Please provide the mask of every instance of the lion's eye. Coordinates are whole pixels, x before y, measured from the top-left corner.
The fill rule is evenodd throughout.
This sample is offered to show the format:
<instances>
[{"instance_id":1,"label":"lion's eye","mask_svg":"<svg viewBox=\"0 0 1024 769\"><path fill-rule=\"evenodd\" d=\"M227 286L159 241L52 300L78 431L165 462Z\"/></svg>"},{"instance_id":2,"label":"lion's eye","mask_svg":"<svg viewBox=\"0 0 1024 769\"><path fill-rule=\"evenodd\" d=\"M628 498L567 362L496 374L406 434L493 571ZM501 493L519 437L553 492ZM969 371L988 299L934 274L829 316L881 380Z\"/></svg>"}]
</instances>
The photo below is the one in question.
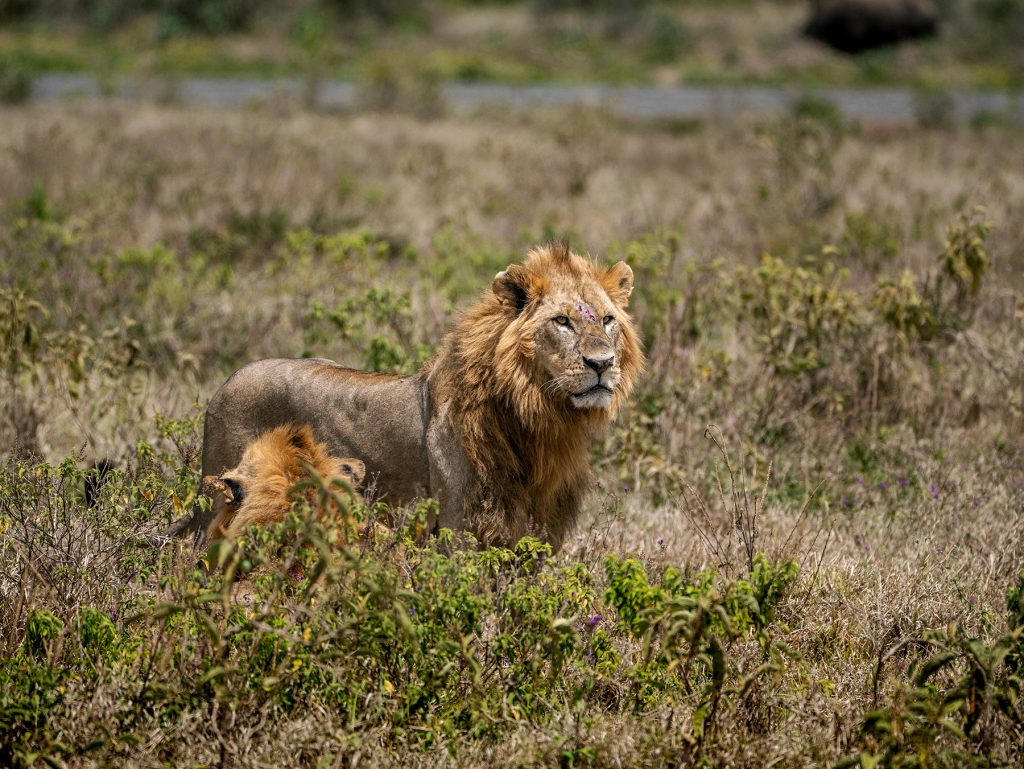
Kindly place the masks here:
<instances>
[{"instance_id":1,"label":"lion's eye","mask_svg":"<svg viewBox=\"0 0 1024 769\"><path fill-rule=\"evenodd\" d=\"M608 315L603 318L603 325L606 326L610 325L614 320L614 316Z\"/></svg>"},{"instance_id":2,"label":"lion's eye","mask_svg":"<svg viewBox=\"0 0 1024 769\"><path fill-rule=\"evenodd\" d=\"M560 315L555 317L554 319L557 324L561 326L569 326L570 322L568 317L564 315Z\"/></svg>"}]
</instances>

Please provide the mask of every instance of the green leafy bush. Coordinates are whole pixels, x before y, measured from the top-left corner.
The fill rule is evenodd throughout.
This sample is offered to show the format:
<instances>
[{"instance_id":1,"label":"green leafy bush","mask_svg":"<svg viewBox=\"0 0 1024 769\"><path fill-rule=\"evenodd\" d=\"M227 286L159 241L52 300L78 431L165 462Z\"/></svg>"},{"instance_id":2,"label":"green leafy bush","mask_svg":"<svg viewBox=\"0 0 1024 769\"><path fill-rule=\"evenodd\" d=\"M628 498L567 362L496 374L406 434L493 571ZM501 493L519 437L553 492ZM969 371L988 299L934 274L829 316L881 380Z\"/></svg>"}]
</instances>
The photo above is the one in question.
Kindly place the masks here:
<instances>
[{"instance_id":1,"label":"green leafy bush","mask_svg":"<svg viewBox=\"0 0 1024 769\"><path fill-rule=\"evenodd\" d=\"M252 530L235 543L214 544L204 559L211 569L187 567L170 552L121 550L113 560L94 560L92 580L141 580L135 589L75 594L64 621L47 609L36 608L9 630L22 634L20 650L0 663L0 676L10 684L0 706L0 720L15 727L0 748L13 766L31 762L32 755L55 749L65 693L70 689L98 692L139 669L146 670L144 685L133 687L103 720L123 740L153 724L172 725L211 708L226 708L245 721L269 710L284 713L316 707L342 718L357 713L361 723L392 741L409 734L420 749L443 744L460 734L482 742L506 733L519 723L554 724L564 710L593 715L609 709L650 707L668 693L693 710L693 733L699 741L711 727L720 702L750 688L777 660L773 613L797 575L794 564L774 564L760 556L748 578L728 582L711 571L685 573L668 568L655 587L637 559L606 559L606 580L598 580L583 563L552 563L550 546L526 537L513 549L476 550L473 541L448 532L422 546L415 544L430 506L411 511L394 533L371 542L353 542L349 533L319 523L301 503L283 524ZM768 668L742 678L729 656L730 645L743 638L758 638ZM61 474L15 464L8 472L15 477L25 470L43 480L31 487L48 498ZM112 477L110 499L151 494L136 478ZM57 754L106 740L98 726L76 731ZM31 544L32 519L6 517L23 546ZM11 496L26 502L6 481L0 485L0 509L8 516ZM0 568L15 566L19 550L0 548ZM155 558L160 567L124 574L123 567ZM629 681L628 688L609 701L608 682ZM358 520L373 516L372 510L357 505L349 510ZM121 522L136 527L153 519L146 516ZM138 588L159 583L159 594ZM39 568L48 569L46 557L35 558ZM586 757L586 744L570 750Z\"/></svg>"},{"instance_id":2,"label":"green leafy bush","mask_svg":"<svg viewBox=\"0 0 1024 769\"><path fill-rule=\"evenodd\" d=\"M755 334L754 339L765 362L773 374L780 377L810 377L834 364L846 341L858 332L861 322L861 300L855 293L844 287L848 274L834 267L827 255L809 260L803 265L793 265L779 258L765 254L758 267L747 274L741 288L741 307Z\"/></svg>"},{"instance_id":3,"label":"green leafy bush","mask_svg":"<svg viewBox=\"0 0 1024 769\"><path fill-rule=\"evenodd\" d=\"M339 340L353 343L362 347L362 367L372 371L413 373L429 356L432 348L416 341L415 322L409 295L396 293L386 289L369 288L362 296L346 300L329 310L322 302L314 301L307 316L306 355L316 344Z\"/></svg>"}]
</instances>

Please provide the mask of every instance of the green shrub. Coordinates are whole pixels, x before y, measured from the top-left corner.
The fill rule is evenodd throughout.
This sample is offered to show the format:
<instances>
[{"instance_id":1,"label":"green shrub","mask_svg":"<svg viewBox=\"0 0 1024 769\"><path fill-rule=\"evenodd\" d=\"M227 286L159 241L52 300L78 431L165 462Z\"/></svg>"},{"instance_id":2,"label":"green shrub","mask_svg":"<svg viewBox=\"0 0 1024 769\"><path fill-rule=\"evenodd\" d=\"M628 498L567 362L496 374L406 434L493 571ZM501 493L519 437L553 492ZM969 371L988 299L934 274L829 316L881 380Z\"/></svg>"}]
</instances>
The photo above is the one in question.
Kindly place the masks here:
<instances>
[{"instance_id":1,"label":"green shrub","mask_svg":"<svg viewBox=\"0 0 1024 769\"><path fill-rule=\"evenodd\" d=\"M433 508L428 504L409 512L394 532L372 543L352 541L350 531L318 523L303 502L283 524L249 530L238 542L213 545L198 569L176 561L173 553L149 553L160 561L158 597L140 588L156 576L143 569L133 591L92 592L99 602L76 599L67 624L48 611L34 608L24 622L23 653L0 663L0 677L12 685L0 703L0 723L20 725L17 737L0 744L1 755L27 757L53 746L66 686L89 692L146 669L144 686L130 685L117 707L105 715L105 727L125 736L211 708L228 708L244 721L270 709L283 714L314 707L339 716L357 712L363 727L386 735L415 734L414 743L426 749L460 735L476 740L495 739L524 722L554 725L565 711L594 714L629 706L651 707L668 692L693 711L694 735L710 733L719 704L752 687L778 660L773 613L796 575L795 567L758 558L748 578L729 581L712 572L664 571L656 585L636 559L607 558L605 588L583 563L553 563L550 546L526 537L513 549L476 550L474 541L446 531L425 545L414 544ZM743 637L760 640L766 667L754 677L740 672L730 657L730 645ZM119 475L109 479L111 500L151 494L137 479ZM123 578L117 562L100 556L90 578L96 582ZM53 694L39 689L44 664L52 670ZM629 689L608 701L609 681L628 681ZM98 728L77 733L81 745L104 736ZM347 508L357 520L373 517L373 511L360 505ZM47 471L38 477L51 485L61 474ZM131 552L121 555L122 564L142 559ZM585 757L585 743L565 750ZM0 548L0 571L12 553ZM121 526L139 526L133 518L121 518ZM12 493L3 481L0 499Z\"/></svg>"},{"instance_id":2,"label":"green shrub","mask_svg":"<svg viewBox=\"0 0 1024 769\"><path fill-rule=\"evenodd\" d=\"M976 296L981 286L983 277L990 268L991 260L986 248L986 238L993 225L987 218L985 208L978 207L969 212L961 212L956 222L947 228L945 247L938 259L940 268L939 285L936 290L942 290L941 281L948 280L954 284L955 294L952 301L961 306L971 298Z\"/></svg>"},{"instance_id":3,"label":"green shrub","mask_svg":"<svg viewBox=\"0 0 1024 769\"><path fill-rule=\"evenodd\" d=\"M431 348L417 340L410 296L406 293L400 294L384 289L370 288L361 296L346 300L328 310L321 301L313 301L306 319L305 356L319 343L345 341L362 349L361 367L372 371L412 373L430 356Z\"/></svg>"},{"instance_id":4,"label":"green shrub","mask_svg":"<svg viewBox=\"0 0 1024 769\"><path fill-rule=\"evenodd\" d=\"M40 609L31 611L26 624L23 647L26 655L44 662L48 657L56 641L62 636L64 629L64 624L50 612L44 609Z\"/></svg>"},{"instance_id":5,"label":"green shrub","mask_svg":"<svg viewBox=\"0 0 1024 769\"><path fill-rule=\"evenodd\" d=\"M726 650L735 640L754 633L764 649L766 664L743 683L741 692L755 684L758 677L778 667L784 647L773 640L767 630L774 617L775 608L797 575L795 563L773 564L759 554L749 579L724 582L711 572L699 573L693 581L686 581L678 570L670 568L663 573L660 586L652 585L645 570L637 560L609 557L604 561L609 583L604 599L615 608L624 629L641 642L642 655L631 676L636 686L635 700L638 706L648 707L665 694L679 688L697 693L698 699L693 716L694 733L700 741L713 727L720 703L736 673L727 659Z\"/></svg>"},{"instance_id":6,"label":"green shrub","mask_svg":"<svg viewBox=\"0 0 1024 769\"><path fill-rule=\"evenodd\" d=\"M961 213L956 222L947 228L945 246L937 259L938 272L919 279L904 271L897 280L881 279L876 287L873 299L874 310L905 346L910 341L928 342L939 337L948 341L971 323L977 305L976 299L991 262L986 246L986 238L992 227L982 208L966 213Z\"/></svg>"},{"instance_id":7,"label":"green shrub","mask_svg":"<svg viewBox=\"0 0 1024 769\"><path fill-rule=\"evenodd\" d=\"M885 324L895 332L900 343L904 348L913 341L931 341L938 331L938 322L935 316L935 307L922 296L919 290L919 282L911 273L903 271L897 280L883 279L876 287L872 301L875 312Z\"/></svg>"},{"instance_id":8,"label":"green shrub","mask_svg":"<svg viewBox=\"0 0 1024 769\"><path fill-rule=\"evenodd\" d=\"M51 666L20 656L0 660L0 765L20 768L30 766L38 760L53 765L60 765L53 759L69 752L66 747L52 738L50 732L52 716L62 704L68 670Z\"/></svg>"},{"instance_id":9,"label":"green shrub","mask_svg":"<svg viewBox=\"0 0 1024 769\"><path fill-rule=\"evenodd\" d=\"M740 300L744 319L749 321L755 336L754 341L767 366L778 377L816 379L816 375L831 366L842 354L844 343L858 332L862 323L862 306L860 297L845 286L849 275L844 270L836 269L824 254L795 266L779 258L768 255L762 257L760 265L742 278Z\"/></svg>"}]
</instances>

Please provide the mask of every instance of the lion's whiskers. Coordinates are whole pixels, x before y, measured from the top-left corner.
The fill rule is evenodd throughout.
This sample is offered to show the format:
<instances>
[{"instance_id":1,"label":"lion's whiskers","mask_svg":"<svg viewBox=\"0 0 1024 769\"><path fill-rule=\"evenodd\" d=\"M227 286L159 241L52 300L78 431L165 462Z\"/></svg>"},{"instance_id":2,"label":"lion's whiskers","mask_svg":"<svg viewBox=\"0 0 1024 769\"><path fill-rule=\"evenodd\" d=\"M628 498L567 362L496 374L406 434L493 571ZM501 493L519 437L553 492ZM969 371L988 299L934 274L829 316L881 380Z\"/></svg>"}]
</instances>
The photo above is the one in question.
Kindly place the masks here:
<instances>
[{"instance_id":1,"label":"lion's whiskers","mask_svg":"<svg viewBox=\"0 0 1024 769\"><path fill-rule=\"evenodd\" d=\"M566 375L562 374L551 378L541 386L542 391L546 393L553 393L564 385L568 383L569 379Z\"/></svg>"}]
</instances>

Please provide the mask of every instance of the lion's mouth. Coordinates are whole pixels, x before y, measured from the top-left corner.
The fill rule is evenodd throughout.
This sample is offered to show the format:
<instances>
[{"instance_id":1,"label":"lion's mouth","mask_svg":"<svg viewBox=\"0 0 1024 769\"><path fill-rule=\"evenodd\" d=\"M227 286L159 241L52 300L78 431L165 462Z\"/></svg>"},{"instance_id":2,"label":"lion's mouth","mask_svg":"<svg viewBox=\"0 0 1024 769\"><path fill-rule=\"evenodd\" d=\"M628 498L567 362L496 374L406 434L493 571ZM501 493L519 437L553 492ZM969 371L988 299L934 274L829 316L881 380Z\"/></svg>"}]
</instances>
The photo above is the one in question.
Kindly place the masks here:
<instances>
[{"instance_id":1,"label":"lion's mouth","mask_svg":"<svg viewBox=\"0 0 1024 769\"><path fill-rule=\"evenodd\" d=\"M582 392L574 394L573 397L582 398L589 395L603 393L612 394L612 389L603 384L599 383Z\"/></svg>"}]
</instances>

